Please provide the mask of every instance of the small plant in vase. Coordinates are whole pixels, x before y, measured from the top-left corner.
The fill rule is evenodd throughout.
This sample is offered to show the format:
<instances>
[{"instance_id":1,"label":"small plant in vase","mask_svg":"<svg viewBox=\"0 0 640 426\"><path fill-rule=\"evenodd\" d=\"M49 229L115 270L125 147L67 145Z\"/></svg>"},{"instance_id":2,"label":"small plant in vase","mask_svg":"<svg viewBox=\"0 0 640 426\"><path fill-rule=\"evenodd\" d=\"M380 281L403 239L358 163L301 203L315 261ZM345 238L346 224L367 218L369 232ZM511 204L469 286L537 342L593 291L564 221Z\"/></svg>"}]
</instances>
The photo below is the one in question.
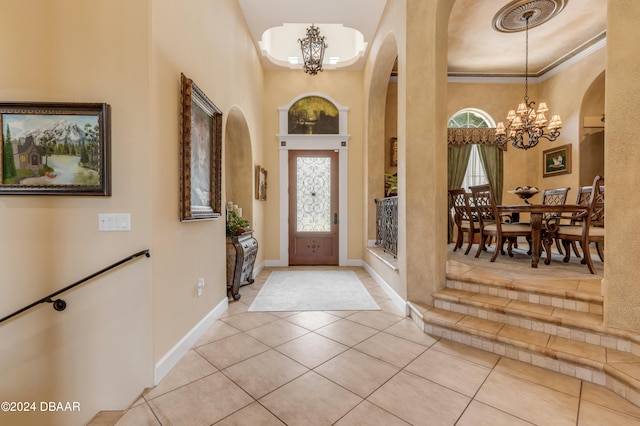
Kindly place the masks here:
<instances>
[{"instance_id":1,"label":"small plant in vase","mask_svg":"<svg viewBox=\"0 0 640 426\"><path fill-rule=\"evenodd\" d=\"M397 195L398 185L398 179L397 174L384 173L385 179L385 193L387 197L391 196L395 196Z\"/></svg>"},{"instance_id":2,"label":"small plant in vase","mask_svg":"<svg viewBox=\"0 0 640 426\"><path fill-rule=\"evenodd\" d=\"M250 226L249 221L240 216L237 212L232 210L227 212L227 235L236 235L241 234L248 230Z\"/></svg>"}]
</instances>

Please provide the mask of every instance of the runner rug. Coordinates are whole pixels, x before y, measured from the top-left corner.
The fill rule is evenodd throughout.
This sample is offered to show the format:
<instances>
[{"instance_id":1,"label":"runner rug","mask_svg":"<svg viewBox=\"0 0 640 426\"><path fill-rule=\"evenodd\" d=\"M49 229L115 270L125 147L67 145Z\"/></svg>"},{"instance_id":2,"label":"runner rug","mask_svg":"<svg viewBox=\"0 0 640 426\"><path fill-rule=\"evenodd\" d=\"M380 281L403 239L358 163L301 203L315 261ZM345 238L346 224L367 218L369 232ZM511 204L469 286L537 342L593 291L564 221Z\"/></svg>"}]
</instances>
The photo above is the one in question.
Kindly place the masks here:
<instances>
[{"instance_id":1,"label":"runner rug","mask_svg":"<svg viewBox=\"0 0 640 426\"><path fill-rule=\"evenodd\" d=\"M364 310L380 310L380 308L359 280L353 271L273 271L265 283L249 309L249 311L317 311Z\"/></svg>"}]
</instances>

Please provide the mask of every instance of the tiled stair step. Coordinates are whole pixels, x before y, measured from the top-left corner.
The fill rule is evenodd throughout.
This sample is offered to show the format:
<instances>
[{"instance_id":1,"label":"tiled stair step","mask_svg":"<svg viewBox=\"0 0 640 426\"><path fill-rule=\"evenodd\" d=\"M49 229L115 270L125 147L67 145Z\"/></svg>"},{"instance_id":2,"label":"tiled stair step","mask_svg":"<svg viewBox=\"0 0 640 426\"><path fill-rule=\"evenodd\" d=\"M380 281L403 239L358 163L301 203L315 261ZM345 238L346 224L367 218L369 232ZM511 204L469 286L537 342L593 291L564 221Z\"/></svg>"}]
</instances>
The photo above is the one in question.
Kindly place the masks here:
<instances>
[{"instance_id":1,"label":"tiled stair step","mask_svg":"<svg viewBox=\"0 0 640 426\"><path fill-rule=\"evenodd\" d=\"M471 276L464 276L448 273L445 287L502 297L550 306L597 314L603 314L603 298L599 292L600 285L599 280L555 280L551 279L543 280L511 280L502 278L490 279Z\"/></svg>"},{"instance_id":2,"label":"tiled stair step","mask_svg":"<svg viewBox=\"0 0 640 426\"><path fill-rule=\"evenodd\" d=\"M539 331L569 339L640 355L640 336L634 333L603 325L602 315L576 311L501 297L461 290L446 288L433 294L435 307L462 314L495 321L535 331Z\"/></svg>"},{"instance_id":3,"label":"tiled stair step","mask_svg":"<svg viewBox=\"0 0 640 426\"><path fill-rule=\"evenodd\" d=\"M411 316L418 322L422 322L425 333L451 340L503 356L514 359L607 387L640 407L640 357L630 353L585 343L501 323L434 308L417 307L410 303Z\"/></svg>"}]
</instances>

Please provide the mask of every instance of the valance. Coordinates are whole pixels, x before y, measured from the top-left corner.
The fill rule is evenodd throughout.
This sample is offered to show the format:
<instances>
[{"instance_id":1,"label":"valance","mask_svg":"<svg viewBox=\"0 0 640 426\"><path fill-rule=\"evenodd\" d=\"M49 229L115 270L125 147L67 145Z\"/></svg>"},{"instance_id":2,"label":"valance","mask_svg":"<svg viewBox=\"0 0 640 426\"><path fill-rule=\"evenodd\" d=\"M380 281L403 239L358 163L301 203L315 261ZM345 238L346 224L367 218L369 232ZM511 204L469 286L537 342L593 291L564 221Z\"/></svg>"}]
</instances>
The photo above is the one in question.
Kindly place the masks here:
<instances>
[{"instance_id":1,"label":"valance","mask_svg":"<svg viewBox=\"0 0 640 426\"><path fill-rule=\"evenodd\" d=\"M506 150L506 145L502 146L496 144L495 137L495 128L448 128L448 132L447 136L448 142L448 146L458 146L468 144L481 144L489 146L496 146L502 150Z\"/></svg>"}]
</instances>

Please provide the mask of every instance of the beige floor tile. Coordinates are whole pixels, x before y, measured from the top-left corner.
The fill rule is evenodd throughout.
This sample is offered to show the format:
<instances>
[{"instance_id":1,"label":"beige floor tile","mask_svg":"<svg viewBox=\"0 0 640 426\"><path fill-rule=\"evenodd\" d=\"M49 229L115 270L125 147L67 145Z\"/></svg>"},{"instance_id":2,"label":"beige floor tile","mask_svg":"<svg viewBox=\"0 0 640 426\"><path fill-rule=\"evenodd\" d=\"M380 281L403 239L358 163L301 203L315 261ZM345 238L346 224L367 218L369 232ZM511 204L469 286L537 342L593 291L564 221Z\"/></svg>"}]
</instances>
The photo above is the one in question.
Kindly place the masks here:
<instances>
[{"instance_id":1,"label":"beige floor tile","mask_svg":"<svg viewBox=\"0 0 640 426\"><path fill-rule=\"evenodd\" d=\"M470 401L469 398L435 383L402 370L373 394L367 400L407 422L413 425L422 425L426 424L439 425L454 425Z\"/></svg>"},{"instance_id":2,"label":"beige floor tile","mask_svg":"<svg viewBox=\"0 0 640 426\"><path fill-rule=\"evenodd\" d=\"M529 312L540 315L552 315L554 311L554 308L550 306L538 304L522 302L523 301L511 300L507 307L508 310L515 310L520 311Z\"/></svg>"},{"instance_id":3,"label":"beige floor tile","mask_svg":"<svg viewBox=\"0 0 640 426\"><path fill-rule=\"evenodd\" d=\"M470 297L471 301L485 303L492 305L500 306L504 307L511 301L508 299L490 295L486 294L475 294Z\"/></svg>"},{"instance_id":4,"label":"beige floor tile","mask_svg":"<svg viewBox=\"0 0 640 426\"><path fill-rule=\"evenodd\" d=\"M619 370L632 378L636 380L640 379L640 363L636 362L634 363L621 363L613 365L615 369Z\"/></svg>"},{"instance_id":5,"label":"beige floor tile","mask_svg":"<svg viewBox=\"0 0 640 426\"><path fill-rule=\"evenodd\" d=\"M194 345L194 347L198 347L203 345L241 332L241 330L231 326L222 321L217 321L210 326L207 330L198 340Z\"/></svg>"},{"instance_id":6,"label":"beige floor tile","mask_svg":"<svg viewBox=\"0 0 640 426\"><path fill-rule=\"evenodd\" d=\"M226 311L219 317L222 319L237 315L243 313L247 312L249 305L246 304L239 301L229 302L227 311Z\"/></svg>"},{"instance_id":7,"label":"beige floor tile","mask_svg":"<svg viewBox=\"0 0 640 426\"><path fill-rule=\"evenodd\" d=\"M125 414L121 411L101 411L94 416L94 418L89 421L86 426L111 426L115 425L118 420Z\"/></svg>"},{"instance_id":8,"label":"beige floor tile","mask_svg":"<svg viewBox=\"0 0 640 426\"><path fill-rule=\"evenodd\" d=\"M640 425L640 419L636 417L632 417L628 415L615 411L588 401L583 401L580 406L578 425L583 426L617 425L634 426Z\"/></svg>"},{"instance_id":9,"label":"beige floor tile","mask_svg":"<svg viewBox=\"0 0 640 426\"><path fill-rule=\"evenodd\" d=\"M307 329L296 325L283 319L281 319L247 331L246 334L247 334L268 345L274 347L301 336L310 332Z\"/></svg>"},{"instance_id":10,"label":"beige floor tile","mask_svg":"<svg viewBox=\"0 0 640 426\"><path fill-rule=\"evenodd\" d=\"M383 312L396 316L403 318L407 317L406 316L404 310L404 309L399 308L392 300L388 299L384 301L379 301L377 302Z\"/></svg>"},{"instance_id":11,"label":"beige floor tile","mask_svg":"<svg viewBox=\"0 0 640 426\"><path fill-rule=\"evenodd\" d=\"M220 372L218 372L168 393L150 401L149 404L161 423L174 426L190 426L209 425L237 411L253 402L250 396Z\"/></svg>"},{"instance_id":12,"label":"beige floor tile","mask_svg":"<svg viewBox=\"0 0 640 426\"><path fill-rule=\"evenodd\" d=\"M546 369L511 359L507 358L501 358L494 370L517 377L539 385L545 386L550 388L576 397L580 397L581 384L581 380L564 375L555 373Z\"/></svg>"},{"instance_id":13,"label":"beige floor tile","mask_svg":"<svg viewBox=\"0 0 640 426\"><path fill-rule=\"evenodd\" d=\"M148 404L142 404L131 408L112 425L117 426L160 426L160 424L150 408Z\"/></svg>"},{"instance_id":14,"label":"beige floor tile","mask_svg":"<svg viewBox=\"0 0 640 426\"><path fill-rule=\"evenodd\" d=\"M606 349L600 346L590 345L581 342L577 342L573 340L556 336L551 336L549 343L549 348L562 352L604 363L606 362Z\"/></svg>"},{"instance_id":15,"label":"beige floor tile","mask_svg":"<svg viewBox=\"0 0 640 426\"><path fill-rule=\"evenodd\" d=\"M442 339L436 343L433 348L438 350L478 364L490 368L494 367L500 359L500 356L487 352L459 343Z\"/></svg>"},{"instance_id":16,"label":"beige floor tile","mask_svg":"<svg viewBox=\"0 0 640 426\"><path fill-rule=\"evenodd\" d=\"M455 426L531 426L531 423L525 421L499 410L474 400L469 405Z\"/></svg>"},{"instance_id":17,"label":"beige floor tile","mask_svg":"<svg viewBox=\"0 0 640 426\"><path fill-rule=\"evenodd\" d=\"M552 419L554 425L575 425L577 420L577 412L579 404L579 398L499 372L494 371L489 376L476 395L475 400L535 424L546 425Z\"/></svg>"},{"instance_id":18,"label":"beige floor tile","mask_svg":"<svg viewBox=\"0 0 640 426\"><path fill-rule=\"evenodd\" d=\"M341 317L328 313L320 311L307 311L305 312L300 312L290 316L286 317L286 320L292 323L300 326L312 331L334 322L340 320Z\"/></svg>"},{"instance_id":19,"label":"beige floor tile","mask_svg":"<svg viewBox=\"0 0 640 426\"><path fill-rule=\"evenodd\" d=\"M152 399L158 396L194 381L214 373L219 370L199 354L192 349L188 351L185 355L158 385L144 393L144 397L148 400Z\"/></svg>"},{"instance_id":20,"label":"beige floor tile","mask_svg":"<svg viewBox=\"0 0 640 426\"><path fill-rule=\"evenodd\" d=\"M424 346L429 347L438 342L435 338L421 331L410 318L405 318L384 330L387 333L392 334L405 339Z\"/></svg>"},{"instance_id":21,"label":"beige floor tile","mask_svg":"<svg viewBox=\"0 0 640 426\"><path fill-rule=\"evenodd\" d=\"M405 370L467 396L473 397L491 371L491 369L471 362L432 348L421 355L414 361L405 368Z\"/></svg>"},{"instance_id":22,"label":"beige floor tile","mask_svg":"<svg viewBox=\"0 0 640 426\"><path fill-rule=\"evenodd\" d=\"M347 319L378 330L384 330L402 319L397 316L383 312L377 311L360 311L346 318Z\"/></svg>"},{"instance_id":23,"label":"beige floor tile","mask_svg":"<svg viewBox=\"0 0 640 426\"><path fill-rule=\"evenodd\" d=\"M351 349L333 358L315 369L314 371L340 385L363 398L365 398L399 371L400 369L363 353Z\"/></svg>"},{"instance_id":24,"label":"beige floor tile","mask_svg":"<svg viewBox=\"0 0 640 426\"><path fill-rule=\"evenodd\" d=\"M381 332L360 343L354 347L354 349L401 368L407 365L427 349L427 347L404 339L385 332Z\"/></svg>"},{"instance_id":25,"label":"beige floor tile","mask_svg":"<svg viewBox=\"0 0 640 426\"><path fill-rule=\"evenodd\" d=\"M301 364L312 369L341 353L347 350L348 347L328 338L315 333L310 333L295 339L275 348L275 349L291 358Z\"/></svg>"},{"instance_id":26,"label":"beige floor tile","mask_svg":"<svg viewBox=\"0 0 640 426\"><path fill-rule=\"evenodd\" d=\"M487 320L480 318L470 316L466 316L459 321L458 324L465 327L475 330L481 331L487 333L493 334L497 334L503 328L503 324L496 322Z\"/></svg>"},{"instance_id":27,"label":"beige floor tile","mask_svg":"<svg viewBox=\"0 0 640 426\"><path fill-rule=\"evenodd\" d=\"M607 363L611 364L624 363L635 363L639 362L640 358L632 353L620 351L612 349L607 349L606 352L607 359Z\"/></svg>"},{"instance_id":28,"label":"beige floor tile","mask_svg":"<svg viewBox=\"0 0 640 426\"><path fill-rule=\"evenodd\" d=\"M282 426L285 424L258 403L255 402L216 423L215 426L245 426L249 425L272 426Z\"/></svg>"},{"instance_id":29,"label":"beige floor tile","mask_svg":"<svg viewBox=\"0 0 640 426\"><path fill-rule=\"evenodd\" d=\"M262 405L286 424L290 426L331 425L360 403L363 399L316 373L311 371L258 400Z\"/></svg>"},{"instance_id":30,"label":"beige floor tile","mask_svg":"<svg viewBox=\"0 0 640 426\"><path fill-rule=\"evenodd\" d=\"M267 312L246 312L222 319L224 322L240 330L245 331L261 326L270 322L276 321L280 318Z\"/></svg>"},{"instance_id":31,"label":"beige floor tile","mask_svg":"<svg viewBox=\"0 0 640 426\"><path fill-rule=\"evenodd\" d=\"M269 350L232 366L222 371L229 378L254 398L258 399L263 396L286 383L307 372L307 368L282 354L274 350Z\"/></svg>"},{"instance_id":32,"label":"beige floor tile","mask_svg":"<svg viewBox=\"0 0 640 426\"><path fill-rule=\"evenodd\" d=\"M531 330L524 329L516 326L505 325L500 331L498 335L502 337L512 339L521 342L541 347L546 347L549 341L550 337L548 334Z\"/></svg>"},{"instance_id":33,"label":"beige floor tile","mask_svg":"<svg viewBox=\"0 0 640 426\"><path fill-rule=\"evenodd\" d=\"M581 396L583 401L588 401L615 411L617 411L640 419L640 407L639 407L623 398L607 388L590 383L584 382L582 385L582 392Z\"/></svg>"},{"instance_id":34,"label":"beige floor tile","mask_svg":"<svg viewBox=\"0 0 640 426\"><path fill-rule=\"evenodd\" d=\"M245 334L238 334L207 344L195 349L200 354L217 368L222 369L226 368L238 362L242 361L260 353L264 352L270 349L267 345Z\"/></svg>"},{"instance_id":35,"label":"beige floor tile","mask_svg":"<svg viewBox=\"0 0 640 426\"><path fill-rule=\"evenodd\" d=\"M335 426L358 426L373 425L396 426L410 426L406 422L374 405L367 401L363 401L335 424Z\"/></svg>"},{"instance_id":36,"label":"beige floor tile","mask_svg":"<svg viewBox=\"0 0 640 426\"><path fill-rule=\"evenodd\" d=\"M350 347L357 344L375 334L379 331L376 329L362 325L347 319L342 319L316 330L317 333Z\"/></svg>"}]
</instances>

